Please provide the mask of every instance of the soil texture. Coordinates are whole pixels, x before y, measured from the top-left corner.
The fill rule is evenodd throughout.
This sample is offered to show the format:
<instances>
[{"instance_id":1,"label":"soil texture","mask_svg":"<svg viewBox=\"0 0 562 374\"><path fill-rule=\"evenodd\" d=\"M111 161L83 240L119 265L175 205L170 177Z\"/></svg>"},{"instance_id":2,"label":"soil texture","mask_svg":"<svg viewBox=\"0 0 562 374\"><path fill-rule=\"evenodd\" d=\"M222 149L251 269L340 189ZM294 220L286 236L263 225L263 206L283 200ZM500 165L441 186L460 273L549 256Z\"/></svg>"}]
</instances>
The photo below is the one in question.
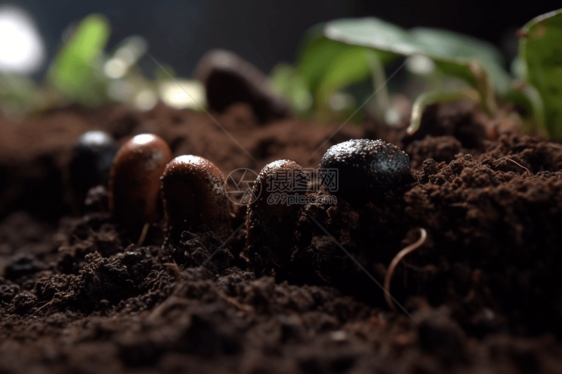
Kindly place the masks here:
<instances>
[{"instance_id":1,"label":"soil texture","mask_svg":"<svg viewBox=\"0 0 562 374\"><path fill-rule=\"evenodd\" d=\"M340 124L325 125L289 118L266 121L247 104L235 103L212 115L221 126L204 113L172 109L160 104L146 113L119 106L86 109L70 106L17 122L0 117L0 373L82 373L119 372L274 373L562 373L562 170L562 145L524 134L497 119L489 119L476 108L458 103L435 105L426 111L419 132L407 137L404 124L391 129L372 121L346 126L323 145ZM410 158L412 178L386 193L362 198L340 194L335 205L299 205L282 211L277 221L247 214L245 207L232 205L231 235L226 242L214 232L184 231L171 241L156 222L141 245L127 235L107 210L107 187L102 185L90 190L85 201L76 198L69 184L68 168L73 142L87 130L105 130L121 144L136 134L153 133L165 139L175 156L193 154L210 160L227 176L236 169L247 168L257 172L274 160L293 160L304 168L317 167L327 147L351 139L383 139L403 149ZM395 254L419 239L422 228L428 239L399 263L389 283L396 309L388 305L381 287ZM246 229L251 226L258 229L246 242ZM327 195L325 188L314 195Z\"/></svg>"}]
</instances>

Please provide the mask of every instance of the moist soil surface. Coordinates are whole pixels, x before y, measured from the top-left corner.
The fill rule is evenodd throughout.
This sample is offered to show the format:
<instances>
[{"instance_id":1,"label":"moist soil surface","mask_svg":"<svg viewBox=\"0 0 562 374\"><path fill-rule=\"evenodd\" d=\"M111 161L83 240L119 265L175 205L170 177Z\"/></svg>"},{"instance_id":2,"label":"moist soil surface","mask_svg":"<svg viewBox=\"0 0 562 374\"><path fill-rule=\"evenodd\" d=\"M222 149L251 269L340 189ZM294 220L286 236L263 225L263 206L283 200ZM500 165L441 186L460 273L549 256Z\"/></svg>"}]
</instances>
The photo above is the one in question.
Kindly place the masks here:
<instances>
[{"instance_id":1,"label":"moist soil surface","mask_svg":"<svg viewBox=\"0 0 562 374\"><path fill-rule=\"evenodd\" d=\"M562 250L562 146L521 133L506 120L488 119L478 109L459 103L429 107L415 136L406 136L406 123L389 129L373 121L346 126L315 152L338 127L291 119L261 123L246 104L232 104L222 113L211 113L226 132L204 113L173 109L160 105L145 113L114 105L93 110L71 107L55 110L21 121L0 118L0 373L192 372L197 373L467 373L562 372ZM212 232L184 231L174 240L165 240L166 234L156 222L140 247L107 212L107 191L104 185L90 190L85 203L69 186L68 165L73 143L85 130L106 130L121 144L138 133L155 133L168 142L174 155L194 154L210 160L226 175L238 168L249 168L258 173L269 162L288 158L305 167L317 167L327 147L353 138L384 139L400 147L410 156L413 179L383 196L338 196L337 204L296 206L284 211L282 220L252 218L248 225L260 229L250 249L246 242L246 207L233 206L232 235L226 242ZM391 279L391 294L399 305L387 304L381 287L390 263L400 250L417 241L423 228L428 234L422 245L400 261Z\"/></svg>"}]
</instances>

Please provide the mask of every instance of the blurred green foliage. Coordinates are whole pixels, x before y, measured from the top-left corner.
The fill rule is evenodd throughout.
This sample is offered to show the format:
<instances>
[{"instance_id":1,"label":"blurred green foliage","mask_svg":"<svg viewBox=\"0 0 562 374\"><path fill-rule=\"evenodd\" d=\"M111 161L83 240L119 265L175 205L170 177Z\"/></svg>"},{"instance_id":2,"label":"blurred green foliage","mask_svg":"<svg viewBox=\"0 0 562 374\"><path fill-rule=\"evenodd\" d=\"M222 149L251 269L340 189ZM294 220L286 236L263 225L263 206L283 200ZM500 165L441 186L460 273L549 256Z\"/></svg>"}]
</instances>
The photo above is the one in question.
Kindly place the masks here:
<instances>
[{"instance_id":1,"label":"blurred green foliage","mask_svg":"<svg viewBox=\"0 0 562 374\"><path fill-rule=\"evenodd\" d=\"M387 22L374 18L344 19L330 22L311 32L299 59L298 66L307 79L310 88L314 93L321 89L321 94L316 94L317 106L321 109L328 95L350 84L367 78L372 71L369 64L364 58L365 50L375 51L383 66L402 56L425 55L432 59L439 70L449 75L461 78L477 89L483 98L483 107L491 115L495 108L492 83L499 92L506 92L510 79L508 73L503 70L501 54L492 45L476 39L446 31L424 28L419 28L408 31Z\"/></svg>"},{"instance_id":2,"label":"blurred green foliage","mask_svg":"<svg viewBox=\"0 0 562 374\"><path fill-rule=\"evenodd\" d=\"M60 49L51 66L47 76L48 82L65 96L78 103L89 106L101 105L106 99L106 91L107 79L102 72L103 63L102 54L110 34L110 27L106 19L99 15L90 15L81 21L66 44Z\"/></svg>"},{"instance_id":3,"label":"blurred green foliage","mask_svg":"<svg viewBox=\"0 0 562 374\"><path fill-rule=\"evenodd\" d=\"M148 79L137 65L138 60L147 53L147 44L142 37L132 36L122 40L111 53L105 49L110 33L110 25L103 15L94 14L86 17L66 33L65 42L61 45L42 82L37 83L28 77L14 74L0 74L0 107L5 114L13 118L19 118L29 114L38 113L45 109L75 103L84 106L93 107L109 103L124 103L142 110L151 109L159 99L172 107L199 109L198 103L205 105L204 89L200 83L192 80L176 79L171 68L165 67L171 78L155 65L155 79ZM197 104L186 94L184 90L197 99Z\"/></svg>"},{"instance_id":4,"label":"blurred green foliage","mask_svg":"<svg viewBox=\"0 0 562 374\"><path fill-rule=\"evenodd\" d=\"M520 109L524 130L562 140L562 9L533 19L521 29L520 55L511 64L514 77L505 70L501 54L494 46L473 38L447 31L427 28L404 29L376 18L342 19L314 26L304 36L295 66L281 63L270 72L273 89L288 101L296 114L332 121L346 117L365 104L365 111L387 123L399 113L408 112L411 132L416 130L425 106L438 102L465 99L478 103L491 118L502 114L497 109L497 101L503 105L511 103ZM176 108L197 108L205 102L204 89L198 81L175 78L171 67L166 67L172 78L155 67L155 79L148 79L137 66L137 62L148 50L143 38L133 36L124 40L111 52L105 50L111 27L103 16L95 14L85 18L73 28L53 60L44 80L39 84L27 77L11 74L0 74L0 104L4 113L15 117L70 103L92 106L115 102L127 103L141 109L150 109L159 99ZM400 64L407 68L390 81L385 73L397 71ZM410 111L404 109L404 97L412 103ZM398 94L402 97L398 110L393 100ZM184 89L188 90L197 103L185 94ZM359 112L356 118L364 118Z\"/></svg>"},{"instance_id":5,"label":"blurred green foliage","mask_svg":"<svg viewBox=\"0 0 562 374\"><path fill-rule=\"evenodd\" d=\"M522 121L526 131L562 139L562 12L556 11L535 19L524 27L520 57L512 65L517 73L515 79L505 69L501 53L493 45L474 38L447 31L428 28L417 28L406 30L387 22L374 18L336 20L312 27L304 37L294 73L302 77L315 101L308 113L332 111L330 97L370 78L373 83L372 91L381 89L373 98L374 104L365 107L375 111L374 116L382 120L392 104L385 82L385 69L389 67L395 70L398 65L393 61L407 61L407 83L402 80L399 90L408 94L414 105L411 121L415 123L426 105L441 101L464 99L479 103L482 109L492 118L498 115L497 102L514 104L521 109ZM425 63L430 60L427 72L416 72L412 64ZM362 103L364 98L357 98L356 105ZM525 76L527 81L521 81L521 75Z\"/></svg>"},{"instance_id":6,"label":"blurred green foliage","mask_svg":"<svg viewBox=\"0 0 562 374\"><path fill-rule=\"evenodd\" d=\"M535 18L525 25L521 31L520 56L525 63L526 81L535 87L541 97L544 104L545 119L547 132L553 138L562 139L562 9Z\"/></svg>"},{"instance_id":7,"label":"blurred green foliage","mask_svg":"<svg viewBox=\"0 0 562 374\"><path fill-rule=\"evenodd\" d=\"M288 64L279 64L271 71L270 76L274 90L277 94L285 98L290 105L293 112L303 114L311 109L313 99L307 87L307 84L303 75L298 72L295 68Z\"/></svg>"},{"instance_id":8,"label":"blurred green foliage","mask_svg":"<svg viewBox=\"0 0 562 374\"><path fill-rule=\"evenodd\" d=\"M5 115L13 118L17 118L38 108L43 107L48 99L48 95L40 91L34 81L25 76L12 74L0 74L0 101L2 109Z\"/></svg>"},{"instance_id":9,"label":"blurred green foliage","mask_svg":"<svg viewBox=\"0 0 562 374\"><path fill-rule=\"evenodd\" d=\"M458 76L465 80L478 89L478 75L470 65L473 63L481 64L491 79L491 83L498 93L502 94L506 92L510 83L511 78L507 72L503 68L504 63L502 55L493 45L474 38L447 31L427 28L415 28L410 31L414 40L420 47L420 52L432 58L436 63L438 68L448 74Z\"/></svg>"}]
</instances>

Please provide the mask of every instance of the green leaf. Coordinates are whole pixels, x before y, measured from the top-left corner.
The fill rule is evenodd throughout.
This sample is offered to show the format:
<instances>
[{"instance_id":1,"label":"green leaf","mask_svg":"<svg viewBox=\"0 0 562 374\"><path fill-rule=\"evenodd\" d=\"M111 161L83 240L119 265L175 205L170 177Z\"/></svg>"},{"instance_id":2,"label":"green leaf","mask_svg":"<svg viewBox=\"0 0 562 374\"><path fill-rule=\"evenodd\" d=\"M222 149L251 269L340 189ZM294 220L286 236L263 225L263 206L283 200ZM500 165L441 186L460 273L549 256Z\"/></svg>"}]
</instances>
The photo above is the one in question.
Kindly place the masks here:
<instances>
[{"instance_id":1,"label":"green leaf","mask_svg":"<svg viewBox=\"0 0 562 374\"><path fill-rule=\"evenodd\" d=\"M425 28L413 28L411 32L416 43L422 46L423 52L434 59L438 62L447 63L451 65L466 65L474 60L478 60L482 65L490 76L495 86L496 90L500 93L505 93L510 85L511 78L503 67L504 62L500 51L492 45L483 41L474 38L444 30Z\"/></svg>"},{"instance_id":2,"label":"green leaf","mask_svg":"<svg viewBox=\"0 0 562 374\"><path fill-rule=\"evenodd\" d=\"M335 58L346 51L354 47L332 41L324 37L318 37L310 40L299 57L297 66L300 74L305 78L308 89L312 92L316 92L324 76Z\"/></svg>"},{"instance_id":3,"label":"green leaf","mask_svg":"<svg viewBox=\"0 0 562 374\"><path fill-rule=\"evenodd\" d=\"M517 106L522 107L527 114L527 117L531 117L534 119L534 123L526 123L524 131L528 133L537 134L544 136L548 136L548 132L546 128L544 114L544 105L541 97L537 89L528 83L521 83L519 84L514 84L511 90L505 95L505 99Z\"/></svg>"},{"instance_id":4,"label":"green leaf","mask_svg":"<svg viewBox=\"0 0 562 374\"><path fill-rule=\"evenodd\" d=\"M365 48L360 48L355 45L346 44L329 38L324 35L325 24L315 26L309 30L305 36L303 46L299 54L297 66L300 74L305 78L307 86L311 92L317 93L321 84L327 84L324 81L327 74L336 75L341 73L334 72L334 68L338 65L344 68L340 63L347 58L343 57L341 61L334 61L343 55L349 54L357 57ZM377 51L378 57L383 65L400 55L381 50ZM366 64L359 63L362 72L343 73L342 78L347 75L351 76L364 74ZM337 77L328 78L329 84L333 84ZM353 66L354 70L358 66ZM343 85L338 86L343 88Z\"/></svg>"},{"instance_id":5,"label":"green leaf","mask_svg":"<svg viewBox=\"0 0 562 374\"><path fill-rule=\"evenodd\" d=\"M86 105L96 105L100 103L100 94L103 98L103 88L99 81L103 79L101 72L102 68L99 58L106 44L110 31L109 24L102 15L90 15L80 22L70 39L59 51L48 73L48 82L70 99Z\"/></svg>"},{"instance_id":6,"label":"green leaf","mask_svg":"<svg viewBox=\"0 0 562 374\"><path fill-rule=\"evenodd\" d=\"M333 59L320 83L315 96L317 102L320 107L326 106L331 95L341 89L352 84L363 81L369 77L371 72L370 67L366 58L366 49L362 47L349 48L345 53L340 54Z\"/></svg>"},{"instance_id":7,"label":"green leaf","mask_svg":"<svg viewBox=\"0 0 562 374\"><path fill-rule=\"evenodd\" d=\"M541 96L544 105L547 131L552 138L562 139L562 9L534 18L522 28L522 38L520 44L520 56L526 64L527 81L537 89Z\"/></svg>"},{"instance_id":8,"label":"green leaf","mask_svg":"<svg viewBox=\"0 0 562 374\"><path fill-rule=\"evenodd\" d=\"M270 73L269 77L274 91L289 102L293 111L299 113L306 113L311 108L313 100L311 93L308 90L304 77L300 75L296 69L290 65L281 63L275 66Z\"/></svg>"},{"instance_id":9,"label":"green leaf","mask_svg":"<svg viewBox=\"0 0 562 374\"><path fill-rule=\"evenodd\" d=\"M386 83L386 77L383 64L378 56L378 54L371 50L365 51L365 58L370 69L371 75L372 76L374 96L372 102L372 108L376 117L383 122L387 110L390 106L390 99L388 89Z\"/></svg>"},{"instance_id":10,"label":"green leaf","mask_svg":"<svg viewBox=\"0 0 562 374\"><path fill-rule=\"evenodd\" d=\"M510 76L503 70L500 53L490 44L471 38L446 31L422 28L413 29L409 32L391 24L375 18L365 18L361 19L345 19L333 21L326 24L324 34L327 38L347 44L373 48L391 58L397 55L411 56L417 54L426 55L435 61L437 67L445 73L462 78L475 87L482 97L483 109L492 115L495 110L495 99L493 86L501 93L506 91L510 81Z\"/></svg>"},{"instance_id":11,"label":"green leaf","mask_svg":"<svg viewBox=\"0 0 562 374\"><path fill-rule=\"evenodd\" d=\"M305 78L306 84L310 92L314 93L316 105L321 110L327 108L329 97L337 91L350 85L367 79L373 70L372 60L367 60L366 53L373 49L360 46L347 44L325 37L325 24L312 27L307 34L298 59L298 73ZM376 57L382 66L401 55L383 50L375 50ZM380 29L386 29L392 26L381 21L385 25L381 25ZM397 32L404 32L402 29L396 28ZM353 19L349 24L353 27Z\"/></svg>"},{"instance_id":12,"label":"green leaf","mask_svg":"<svg viewBox=\"0 0 562 374\"><path fill-rule=\"evenodd\" d=\"M342 19L329 22L325 25L324 34L329 39L352 45L358 45L373 48L377 50L386 52L389 56L393 55L410 55L420 51L412 37L407 31L395 25L376 18L369 17L360 19Z\"/></svg>"},{"instance_id":13,"label":"green leaf","mask_svg":"<svg viewBox=\"0 0 562 374\"><path fill-rule=\"evenodd\" d=\"M419 96L413 104L410 125L407 130L408 135L412 135L419 129L424 111L426 107L432 104L446 102L462 100L469 100L473 102L480 102L480 96L478 92L473 89L468 88L468 89L450 92L434 91L427 92Z\"/></svg>"}]
</instances>

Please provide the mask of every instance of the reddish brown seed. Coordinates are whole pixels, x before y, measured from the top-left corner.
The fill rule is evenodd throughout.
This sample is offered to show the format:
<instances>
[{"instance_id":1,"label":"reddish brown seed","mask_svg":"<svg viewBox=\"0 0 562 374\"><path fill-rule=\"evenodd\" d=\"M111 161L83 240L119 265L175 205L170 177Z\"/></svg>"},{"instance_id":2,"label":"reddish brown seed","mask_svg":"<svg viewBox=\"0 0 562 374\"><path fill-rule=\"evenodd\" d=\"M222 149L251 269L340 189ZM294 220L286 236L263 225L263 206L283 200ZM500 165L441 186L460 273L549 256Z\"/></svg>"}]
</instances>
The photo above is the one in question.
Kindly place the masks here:
<instances>
[{"instance_id":1,"label":"reddish brown seed","mask_svg":"<svg viewBox=\"0 0 562 374\"><path fill-rule=\"evenodd\" d=\"M199 231L212 231L226 240L230 232L230 203L226 195L225 184L225 179L220 170L211 162L201 157L190 155L176 157L167 165L162 178L162 186L164 206L170 235L179 234L184 230Z\"/></svg>"},{"instance_id":2,"label":"reddish brown seed","mask_svg":"<svg viewBox=\"0 0 562 374\"><path fill-rule=\"evenodd\" d=\"M171 151L167 143L158 136L151 134L142 134L136 136L124 144L120 149L114 161L110 176L109 189L109 206L114 218L134 234L138 233L144 224L156 221L159 217L158 208L158 200L160 189L160 178L167 164L172 158Z\"/></svg>"},{"instance_id":3,"label":"reddish brown seed","mask_svg":"<svg viewBox=\"0 0 562 374\"><path fill-rule=\"evenodd\" d=\"M267 165L262 169L252 189L253 198L249 205L246 226L247 232L246 241L256 274L261 275L276 272L283 272L290 259L294 242L294 233L300 207L299 205L288 205L286 201L276 198L280 196L301 195L306 194L306 175L298 163L288 160L278 160ZM278 183L288 178L291 182L287 184Z\"/></svg>"}]
</instances>

